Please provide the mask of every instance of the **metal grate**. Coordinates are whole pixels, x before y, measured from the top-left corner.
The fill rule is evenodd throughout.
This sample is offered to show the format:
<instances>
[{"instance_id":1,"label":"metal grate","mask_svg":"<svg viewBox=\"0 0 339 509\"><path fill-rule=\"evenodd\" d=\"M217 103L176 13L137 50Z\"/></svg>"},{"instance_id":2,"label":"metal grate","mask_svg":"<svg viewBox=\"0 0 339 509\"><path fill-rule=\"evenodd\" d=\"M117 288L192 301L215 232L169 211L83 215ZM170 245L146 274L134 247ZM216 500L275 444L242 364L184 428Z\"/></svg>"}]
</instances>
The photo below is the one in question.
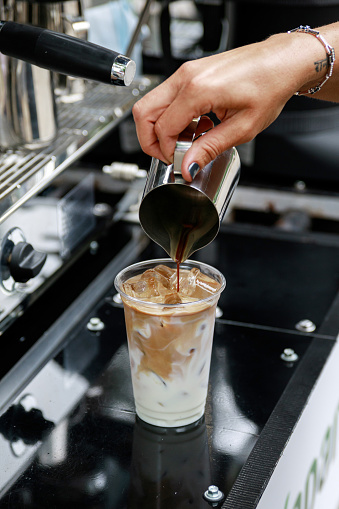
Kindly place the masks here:
<instances>
[{"instance_id":1,"label":"metal grate","mask_svg":"<svg viewBox=\"0 0 339 509\"><path fill-rule=\"evenodd\" d=\"M6 219L10 214L43 188L72 163L96 144L130 112L134 103L144 94L153 88L158 82L157 78L139 77L129 88L119 87L110 87L106 85L91 83L87 85L85 96L82 100L72 103L64 104L60 102L58 106L58 121L59 127L57 137L49 145L42 148L21 148L0 153L0 223Z\"/></svg>"}]
</instances>

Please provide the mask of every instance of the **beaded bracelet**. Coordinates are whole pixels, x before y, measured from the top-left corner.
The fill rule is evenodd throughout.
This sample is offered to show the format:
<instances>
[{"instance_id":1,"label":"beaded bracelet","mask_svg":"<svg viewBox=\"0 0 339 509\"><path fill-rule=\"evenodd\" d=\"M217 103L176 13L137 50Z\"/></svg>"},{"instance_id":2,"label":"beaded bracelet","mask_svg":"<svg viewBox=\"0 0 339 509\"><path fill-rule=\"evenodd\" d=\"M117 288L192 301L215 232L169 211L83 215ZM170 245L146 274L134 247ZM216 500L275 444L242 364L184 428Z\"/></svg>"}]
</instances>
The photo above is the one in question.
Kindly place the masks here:
<instances>
[{"instance_id":1,"label":"beaded bracelet","mask_svg":"<svg viewBox=\"0 0 339 509\"><path fill-rule=\"evenodd\" d=\"M320 90L329 79L332 76L335 59L335 53L334 48L330 46L321 34L316 30L311 29L308 25L304 26L300 25L300 26L287 32L287 33L300 32L307 33L312 35L318 39L324 47L326 51L327 57L327 67L329 67L329 70L325 76L324 80L315 86L304 92L295 92L294 96L296 95L314 94Z\"/></svg>"}]
</instances>

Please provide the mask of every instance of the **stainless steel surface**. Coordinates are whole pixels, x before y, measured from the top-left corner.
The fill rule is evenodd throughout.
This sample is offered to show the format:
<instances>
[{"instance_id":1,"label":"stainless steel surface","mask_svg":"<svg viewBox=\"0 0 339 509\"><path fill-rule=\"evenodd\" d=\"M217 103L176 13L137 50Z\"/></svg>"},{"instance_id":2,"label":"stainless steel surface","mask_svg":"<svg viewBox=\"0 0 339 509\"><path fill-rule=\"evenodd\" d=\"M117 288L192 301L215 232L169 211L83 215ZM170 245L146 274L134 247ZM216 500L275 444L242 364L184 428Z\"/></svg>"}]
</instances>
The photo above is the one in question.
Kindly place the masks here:
<instances>
[{"instance_id":1,"label":"stainless steel surface","mask_svg":"<svg viewBox=\"0 0 339 509\"><path fill-rule=\"evenodd\" d=\"M120 80L112 79L112 66L117 58L121 60L122 55L118 52L69 35L39 27L8 21L0 21L0 52L6 55L55 72L98 82L119 85L125 85L124 73L128 70L128 81L132 80L133 64L129 64L129 59L124 57L124 68L120 68Z\"/></svg>"},{"instance_id":2,"label":"stainless steel surface","mask_svg":"<svg viewBox=\"0 0 339 509\"><path fill-rule=\"evenodd\" d=\"M218 487L214 485L212 485L207 488L209 489L204 492L204 498L208 501L213 503L219 502L224 498L224 494L220 491ZM217 503L216 506L218 505Z\"/></svg>"},{"instance_id":3,"label":"stainless steel surface","mask_svg":"<svg viewBox=\"0 0 339 509\"><path fill-rule=\"evenodd\" d=\"M83 9L82 0L68 0L64 2L31 2L14 0L7 9L8 14L8 18L19 23L28 24L45 28L70 35L87 39L89 25L85 20L83 14Z\"/></svg>"},{"instance_id":4,"label":"stainless steel surface","mask_svg":"<svg viewBox=\"0 0 339 509\"><path fill-rule=\"evenodd\" d=\"M95 302L99 299L102 294L103 290L108 291L113 285L112 276L135 259L146 246L149 241L145 236L136 231L134 236L118 254L107 266L95 281L92 282L84 291L69 307L24 356L20 360L1 380L0 389L0 405L1 411L6 410L11 402L27 383L27 371L28 373L28 379L38 372L52 354L60 349L60 345L66 341L74 325L74 321L78 322L94 309Z\"/></svg>"},{"instance_id":5,"label":"stainless steel surface","mask_svg":"<svg viewBox=\"0 0 339 509\"><path fill-rule=\"evenodd\" d=\"M179 136L176 145L174 153L174 158L173 162L174 172L179 174L181 171L182 162L185 154L192 145L197 127L199 122L199 118L195 118Z\"/></svg>"},{"instance_id":6,"label":"stainless steel surface","mask_svg":"<svg viewBox=\"0 0 339 509\"><path fill-rule=\"evenodd\" d=\"M147 23L149 17L151 4L152 4L152 0L146 0L145 4L141 13L140 13L137 25L133 33L127 49L126 52L126 56L130 57L137 41L142 27L145 23Z\"/></svg>"},{"instance_id":7,"label":"stainless steel surface","mask_svg":"<svg viewBox=\"0 0 339 509\"><path fill-rule=\"evenodd\" d=\"M283 352L280 357L283 360L286 362L296 362L299 358L299 357L292 348L285 348Z\"/></svg>"},{"instance_id":8,"label":"stainless steel surface","mask_svg":"<svg viewBox=\"0 0 339 509\"><path fill-rule=\"evenodd\" d=\"M148 236L162 247L172 258L176 259L176 247L182 236L181 230L186 226L189 234L192 238L185 248L185 255L183 259L187 258L195 251L205 246L213 240L219 231L219 227L239 179L240 175L240 160L236 149L232 148L224 152L201 170L191 183L184 180L180 171L176 171L173 165L167 165L158 159L152 159L139 211L139 216L141 225ZM213 170L213 178L210 177Z\"/></svg>"},{"instance_id":9,"label":"stainless steel surface","mask_svg":"<svg viewBox=\"0 0 339 509\"><path fill-rule=\"evenodd\" d=\"M118 53L69 35L39 27L8 21L0 21L0 50L2 54L0 64L0 79L2 99L0 103L0 147L6 149L21 146L36 144L44 144L51 141L57 133L58 116L55 104L54 85L50 71L114 85L130 86L134 78L136 69L135 62Z\"/></svg>"},{"instance_id":10,"label":"stainless steel surface","mask_svg":"<svg viewBox=\"0 0 339 509\"><path fill-rule=\"evenodd\" d=\"M111 79L112 83L128 86L131 84L134 78L136 70L136 65L134 61L128 58L123 55L118 55L113 63L111 73Z\"/></svg>"},{"instance_id":11,"label":"stainless steel surface","mask_svg":"<svg viewBox=\"0 0 339 509\"><path fill-rule=\"evenodd\" d=\"M27 308L37 296L44 286L63 266L65 262L62 253L64 243L61 237L59 225L60 221L59 207L60 199L49 197L33 197L29 202L18 209L5 221L0 224L0 236L1 240L0 249L0 336L4 333L12 322L22 315ZM12 261L11 250L21 242L29 242L35 250L46 255L46 260L40 272L25 283L15 281L10 265ZM85 216L89 216L91 204L89 202L88 209L83 210ZM72 235L76 240L76 234ZM73 221L71 213L70 220Z\"/></svg>"},{"instance_id":12,"label":"stainless steel surface","mask_svg":"<svg viewBox=\"0 0 339 509\"><path fill-rule=\"evenodd\" d=\"M141 77L136 79L132 87L128 89L117 87L113 89L107 86L98 84L90 84L83 100L77 102L73 104L58 103L59 132L51 144L45 147L34 150L20 149L3 151L0 155L0 223L4 221L10 214L43 188L72 163L91 148L127 115L138 98L156 85L159 81L154 78Z\"/></svg>"},{"instance_id":13,"label":"stainless steel surface","mask_svg":"<svg viewBox=\"0 0 339 509\"><path fill-rule=\"evenodd\" d=\"M304 320L300 320L295 326L298 331L303 332L310 333L315 331L316 330L316 326L311 320L307 319L302 319Z\"/></svg>"},{"instance_id":14,"label":"stainless steel surface","mask_svg":"<svg viewBox=\"0 0 339 509\"><path fill-rule=\"evenodd\" d=\"M51 72L25 62L0 54L0 145L1 149L13 148L19 145L33 146L34 144L43 145L53 140L57 133L57 123L53 76Z\"/></svg>"},{"instance_id":15,"label":"stainless steel surface","mask_svg":"<svg viewBox=\"0 0 339 509\"><path fill-rule=\"evenodd\" d=\"M59 424L74 407L86 391L89 385L85 377L77 375L73 376L68 375L67 385L66 381L67 373L53 360L41 369L38 377L31 381L27 386L23 396L19 395L14 404L23 406L26 412L35 408L43 408L44 417L52 422L56 419ZM34 443L30 443L20 438L16 437L10 442L0 434L0 448L2 452L0 459L0 466L2 473L0 480L0 492L5 489L7 485L13 483L26 467L32 459L41 445L41 441L38 440ZM51 405L51 398L41 391L41 384L50 387L52 391L57 391L62 386L64 390L64 394L62 400L55 399ZM30 406L27 406L28 398Z\"/></svg>"},{"instance_id":16,"label":"stainless steel surface","mask_svg":"<svg viewBox=\"0 0 339 509\"><path fill-rule=\"evenodd\" d=\"M339 221L339 216L338 197L336 193L320 193L316 191L308 190L305 185L299 190L299 181L293 190L275 188L271 189L257 187L254 185L250 186L239 185L236 190L232 202L232 208L237 208L242 210L251 211L264 212L273 211L277 214L282 215L292 211L304 211L311 217L322 218L335 221ZM225 218L227 220L228 213Z\"/></svg>"},{"instance_id":17,"label":"stainless steel surface","mask_svg":"<svg viewBox=\"0 0 339 509\"><path fill-rule=\"evenodd\" d=\"M98 317L92 317L87 324L87 329L93 332L98 332L102 330L105 326L104 322Z\"/></svg>"},{"instance_id":18,"label":"stainless steel surface","mask_svg":"<svg viewBox=\"0 0 339 509\"><path fill-rule=\"evenodd\" d=\"M90 384L86 376L74 371L77 360L81 358L80 364L85 367L92 363L99 350L99 340L97 334L92 333L77 343L77 349L66 346L74 325L93 312L94 305L101 296L104 287L107 292L112 283L111 277L124 266L126 259L130 263L145 245L145 235L141 240L136 234L120 253L111 261L102 274L86 289L45 333L38 341L1 380L0 389L0 407L2 417L11 404L16 408L21 405L25 414L35 409L39 409L41 418L52 424L50 439L57 430L56 426L62 423L71 412L88 389ZM9 429L10 440L2 427L0 434L0 472L0 493L2 498L7 488L14 482L27 467L39 450L40 455L44 455L45 447L41 448L42 440L38 433L34 439L28 440L20 434L11 434ZM53 358L61 348L65 348L67 360L62 365ZM60 455L60 448L47 456L49 467ZM20 423L17 421L13 428Z\"/></svg>"},{"instance_id":19,"label":"stainless steel surface","mask_svg":"<svg viewBox=\"0 0 339 509\"><path fill-rule=\"evenodd\" d=\"M57 132L57 122L56 115L53 77L50 71L33 66L25 62L16 60L0 53L0 149L5 149L28 143L47 143L53 139ZM56 11L60 8L58 3L50 4L48 11L44 4L33 4L11 0L0 0L0 12L2 20L8 20L39 25L43 19L50 29L59 26L60 17Z\"/></svg>"},{"instance_id":20,"label":"stainless steel surface","mask_svg":"<svg viewBox=\"0 0 339 509\"><path fill-rule=\"evenodd\" d=\"M15 0L7 9L7 18L1 17L1 19L9 19L16 22L45 28L79 38L83 40L88 40L89 24L84 17L84 9L82 0L71 0L56 2L28 2L25 0ZM55 91L59 94L80 94L79 89L86 87L86 82L79 78L75 80L71 77L55 73L54 77Z\"/></svg>"}]
</instances>

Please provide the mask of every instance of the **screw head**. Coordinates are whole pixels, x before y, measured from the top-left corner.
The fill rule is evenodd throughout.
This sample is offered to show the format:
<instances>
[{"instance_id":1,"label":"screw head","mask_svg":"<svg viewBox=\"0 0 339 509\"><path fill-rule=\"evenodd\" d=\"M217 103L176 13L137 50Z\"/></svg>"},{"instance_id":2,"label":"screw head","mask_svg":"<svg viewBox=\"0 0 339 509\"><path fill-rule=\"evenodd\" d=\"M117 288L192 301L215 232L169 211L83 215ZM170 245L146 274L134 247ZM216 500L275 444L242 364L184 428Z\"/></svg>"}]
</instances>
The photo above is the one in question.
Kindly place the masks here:
<instances>
[{"instance_id":1,"label":"screw head","mask_svg":"<svg viewBox=\"0 0 339 509\"><path fill-rule=\"evenodd\" d=\"M97 332L102 330L105 326L101 319L97 317L92 317L87 324L87 329L93 332Z\"/></svg>"},{"instance_id":2,"label":"screw head","mask_svg":"<svg viewBox=\"0 0 339 509\"><path fill-rule=\"evenodd\" d=\"M220 491L218 487L214 485L210 485L206 491L204 493L204 498L209 502L217 502L221 501L224 497L224 496L223 492Z\"/></svg>"},{"instance_id":3,"label":"screw head","mask_svg":"<svg viewBox=\"0 0 339 509\"><path fill-rule=\"evenodd\" d=\"M280 357L281 357L281 359L287 362L295 362L297 361L299 357L298 356L293 349L289 348L285 348L283 352Z\"/></svg>"},{"instance_id":4,"label":"screw head","mask_svg":"<svg viewBox=\"0 0 339 509\"><path fill-rule=\"evenodd\" d=\"M96 241L92 241L90 244L90 254L93 255L97 254L97 253L99 249L99 243Z\"/></svg>"},{"instance_id":5,"label":"screw head","mask_svg":"<svg viewBox=\"0 0 339 509\"><path fill-rule=\"evenodd\" d=\"M300 320L295 326L296 329L302 332L311 332L315 331L316 327L316 326L311 320L307 319L302 319L304 320Z\"/></svg>"},{"instance_id":6,"label":"screw head","mask_svg":"<svg viewBox=\"0 0 339 509\"><path fill-rule=\"evenodd\" d=\"M297 191L302 192L306 190L306 183L304 181L300 180L299 180L294 183L294 187Z\"/></svg>"},{"instance_id":7,"label":"screw head","mask_svg":"<svg viewBox=\"0 0 339 509\"><path fill-rule=\"evenodd\" d=\"M109 204L105 203L97 203L94 205L93 212L96 217L109 217L112 213L112 208Z\"/></svg>"},{"instance_id":8,"label":"screw head","mask_svg":"<svg viewBox=\"0 0 339 509\"><path fill-rule=\"evenodd\" d=\"M122 305L122 301L121 297L119 293L116 293L113 297L113 302L116 304Z\"/></svg>"},{"instance_id":9,"label":"screw head","mask_svg":"<svg viewBox=\"0 0 339 509\"><path fill-rule=\"evenodd\" d=\"M216 308L216 318L221 318L223 316L223 312L222 310L218 305Z\"/></svg>"}]
</instances>

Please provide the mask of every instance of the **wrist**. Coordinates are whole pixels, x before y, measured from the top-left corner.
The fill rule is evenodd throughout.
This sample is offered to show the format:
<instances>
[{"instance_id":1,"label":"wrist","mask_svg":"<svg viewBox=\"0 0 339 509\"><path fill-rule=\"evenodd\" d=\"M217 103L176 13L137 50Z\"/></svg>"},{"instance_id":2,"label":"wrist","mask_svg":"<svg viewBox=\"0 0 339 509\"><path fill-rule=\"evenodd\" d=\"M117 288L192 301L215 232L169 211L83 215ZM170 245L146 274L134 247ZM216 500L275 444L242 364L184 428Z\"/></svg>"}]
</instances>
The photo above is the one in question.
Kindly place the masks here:
<instances>
[{"instance_id":1,"label":"wrist","mask_svg":"<svg viewBox=\"0 0 339 509\"><path fill-rule=\"evenodd\" d=\"M300 32L291 32L278 34L271 36L268 40L273 42L276 49L276 53L280 63L279 64L285 74L283 78L288 84L291 95L303 90L307 90L318 85L325 77L328 69L328 61L327 54L324 47L317 38L306 33Z\"/></svg>"},{"instance_id":2,"label":"wrist","mask_svg":"<svg viewBox=\"0 0 339 509\"><path fill-rule=\"evenodd\" d=\"M321 89L327 82L332 76L335 59L335 52L333 47L331 46L320 32L320 31L313 29L309 25L303 26L302 25L298 27L287 32L289 34L301 33L309 35L317 40L324 48L325 56L319 60L314 60L314 66L315 72L319 74L319 81L313 86L307 88L303 91L299 91L295 92L295 95L303 95L308 94L312 95L320 91Z\"/></svg>"}]
</instances>

